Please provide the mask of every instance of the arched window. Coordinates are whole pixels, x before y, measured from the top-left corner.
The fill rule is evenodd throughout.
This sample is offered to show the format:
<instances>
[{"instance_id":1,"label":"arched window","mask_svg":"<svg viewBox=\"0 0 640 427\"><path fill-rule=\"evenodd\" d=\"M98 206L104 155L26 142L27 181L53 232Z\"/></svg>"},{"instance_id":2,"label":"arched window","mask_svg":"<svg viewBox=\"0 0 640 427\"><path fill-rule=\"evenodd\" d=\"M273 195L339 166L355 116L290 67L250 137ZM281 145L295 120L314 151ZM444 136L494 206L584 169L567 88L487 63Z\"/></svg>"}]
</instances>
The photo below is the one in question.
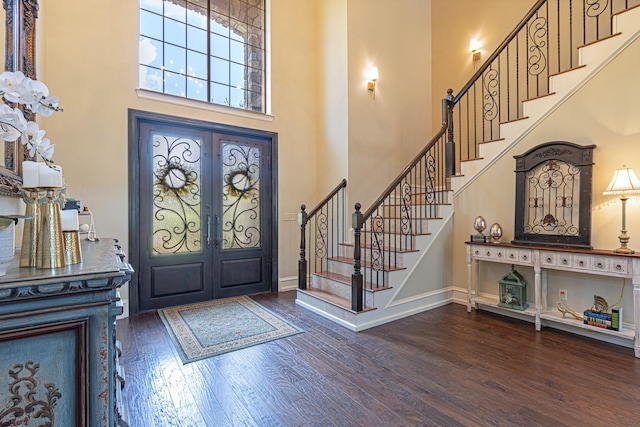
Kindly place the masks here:
<instances>
[{"instance_id":1,"label":"arched window","mask_svg":"<svg viewBox=\"0 0 640 427\"><path fill-rule=\"evenodd\" d=\"M252 111L265 112L265 0L140 0L139 79L139 88L148 90Z\"/></svg>"}]
</instances>

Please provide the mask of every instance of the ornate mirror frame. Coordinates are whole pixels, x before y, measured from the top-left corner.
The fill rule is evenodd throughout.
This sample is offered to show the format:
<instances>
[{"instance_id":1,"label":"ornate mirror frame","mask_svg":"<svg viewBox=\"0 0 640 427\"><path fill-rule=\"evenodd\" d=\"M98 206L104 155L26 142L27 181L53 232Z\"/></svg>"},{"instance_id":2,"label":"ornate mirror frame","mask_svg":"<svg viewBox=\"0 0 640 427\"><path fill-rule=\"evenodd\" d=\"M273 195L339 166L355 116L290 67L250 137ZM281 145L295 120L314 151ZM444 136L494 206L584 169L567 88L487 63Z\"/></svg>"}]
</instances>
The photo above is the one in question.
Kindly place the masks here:
<instances>
[{"instance_id":1,"label":"ornate mirror frame","mask_svg":"<svg viewBox=\"0 0 640 427\"><path fill-rule=\"evenodd\" d=\"M593 151L595 145L583 146L563 141L555 141L539 145L521 155L513 156L516 160L515 235L512 244L543 245L570 248L591 249L591 214Z\"/></svg>"},{"instance_id":2,"label":"ornate mirror frame","mask_svg":"<svg viewBox=\"0 0 640 427\"><path fill-rule=\"evenodd\" d=\"M32 79L36 79L35 64L35 23L38 11L38 0L3 0L3 7L6 13L5 62L5 70L12 71L19 70ZM21 174L22 162L26 157L24 146L17 141L13 143L7 143L3 154L5 167L0 167L0 195L19 197L19 187L22 182ZM33 113L25 110L25 118L33 121Z\"/></svg>"}]
</instances>

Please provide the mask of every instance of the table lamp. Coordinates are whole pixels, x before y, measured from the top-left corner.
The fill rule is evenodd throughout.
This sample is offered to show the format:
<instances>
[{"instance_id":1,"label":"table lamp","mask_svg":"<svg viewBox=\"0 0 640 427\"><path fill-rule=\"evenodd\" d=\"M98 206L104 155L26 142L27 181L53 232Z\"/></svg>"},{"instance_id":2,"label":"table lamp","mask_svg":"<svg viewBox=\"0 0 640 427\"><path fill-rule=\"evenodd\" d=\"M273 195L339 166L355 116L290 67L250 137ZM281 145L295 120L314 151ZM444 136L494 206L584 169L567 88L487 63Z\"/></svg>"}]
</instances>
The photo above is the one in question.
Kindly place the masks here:
<instances>
[{"instance_id":1,"label":"table lamp","mask_svg":"<svg viewBox=\"0 0 640 427\"><path fill-rule=\"evenodd\" d=\"M635 252L634 250L628 248L627 245L630 238L627 234L626 225L626 203L628 199L628 194L635 193L640 193L640 181L632 169L623 165L622 169L617 169L609 185L602 194L605 195L620 195L620 199L622 203L622 225L621 234L618 236L621 246L613 252L625 254L631 254Z\"/></svg>"}]
</instances>

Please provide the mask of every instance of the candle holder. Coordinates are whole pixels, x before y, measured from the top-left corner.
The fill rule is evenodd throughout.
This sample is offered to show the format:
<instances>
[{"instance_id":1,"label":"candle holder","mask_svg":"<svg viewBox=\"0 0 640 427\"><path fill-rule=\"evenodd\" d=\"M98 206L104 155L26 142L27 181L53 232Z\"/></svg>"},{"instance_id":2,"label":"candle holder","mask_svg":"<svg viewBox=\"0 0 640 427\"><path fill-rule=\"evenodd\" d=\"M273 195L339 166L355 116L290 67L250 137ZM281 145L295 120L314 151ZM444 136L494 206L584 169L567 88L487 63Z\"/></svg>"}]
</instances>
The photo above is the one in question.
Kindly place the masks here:
<instances>
[{"instance_id":1,"label":"candle holder","mask_svg":"<svg viewBox=\"0 0 640 427\"><path fill-rule=\"evenodd\" d=\"M64 243L65 250L64 251L64 259L66 265L70 265L77 264L82 262L82 257L81 253L79 235L78 231L63 231Z\"/></svg>"},{"instance_id":2,"label":"candle holder","mask_svg":"<svg viewBox=\"0 0 640 427\"><path fill-rule=\"evenodd\" d=\"M40 195L39 189L35 188L26 188L22 187L21 192L23 199L26 204L25 214L28 218L24 220L22 242L19 265L21 267L37 267L37 238L39 226L41 220L40 211L40 206L38 202Z\"/></svg>"},{"instance_id":3,"label":"candle holder","mask_svg":"<svg viewBox=\"0 0 640 427\"><path fill-rule=\"evenodd\" d=\"M61 226L59 205L54 201L57 195L56 192L60 192L63 188L43 188L46 193L47 201L41 205L41 226L37 233L37 254L36 267L39 269L45 269L65 267L64 246L64 240Z\"/></svg>"}]
</instances>

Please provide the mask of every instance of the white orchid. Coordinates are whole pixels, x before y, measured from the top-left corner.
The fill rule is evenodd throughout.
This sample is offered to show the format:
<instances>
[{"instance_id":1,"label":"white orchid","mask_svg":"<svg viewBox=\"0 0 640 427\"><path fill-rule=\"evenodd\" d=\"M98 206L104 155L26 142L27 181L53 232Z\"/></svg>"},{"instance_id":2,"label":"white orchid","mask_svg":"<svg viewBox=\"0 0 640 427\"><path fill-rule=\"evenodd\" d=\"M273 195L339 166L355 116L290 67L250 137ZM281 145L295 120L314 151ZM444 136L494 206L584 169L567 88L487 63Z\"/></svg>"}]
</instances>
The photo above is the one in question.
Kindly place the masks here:
<instances>
[{"instance_id":1,"label":"white orchid","mask_svg":"<svg viewBox=\"0 0 640 427\"><path fill-rule=\"evenodd\" d=\"M24 105L35 114L40 114L45 117L52 115L55 111L62 111L58 106L58 97L50 96L47 86L43 83L24 76L20 71L12 72L6 71L0 74L0 94L5 102L15 103ZM0 108L0 137L6 141L15 141L19 139L28 150L30 157L51 163L54 149L48 138L44 138L45 131L40 129L36 122L26 120L21 110L4 104Z\"/></svg>"}]
</instances>

